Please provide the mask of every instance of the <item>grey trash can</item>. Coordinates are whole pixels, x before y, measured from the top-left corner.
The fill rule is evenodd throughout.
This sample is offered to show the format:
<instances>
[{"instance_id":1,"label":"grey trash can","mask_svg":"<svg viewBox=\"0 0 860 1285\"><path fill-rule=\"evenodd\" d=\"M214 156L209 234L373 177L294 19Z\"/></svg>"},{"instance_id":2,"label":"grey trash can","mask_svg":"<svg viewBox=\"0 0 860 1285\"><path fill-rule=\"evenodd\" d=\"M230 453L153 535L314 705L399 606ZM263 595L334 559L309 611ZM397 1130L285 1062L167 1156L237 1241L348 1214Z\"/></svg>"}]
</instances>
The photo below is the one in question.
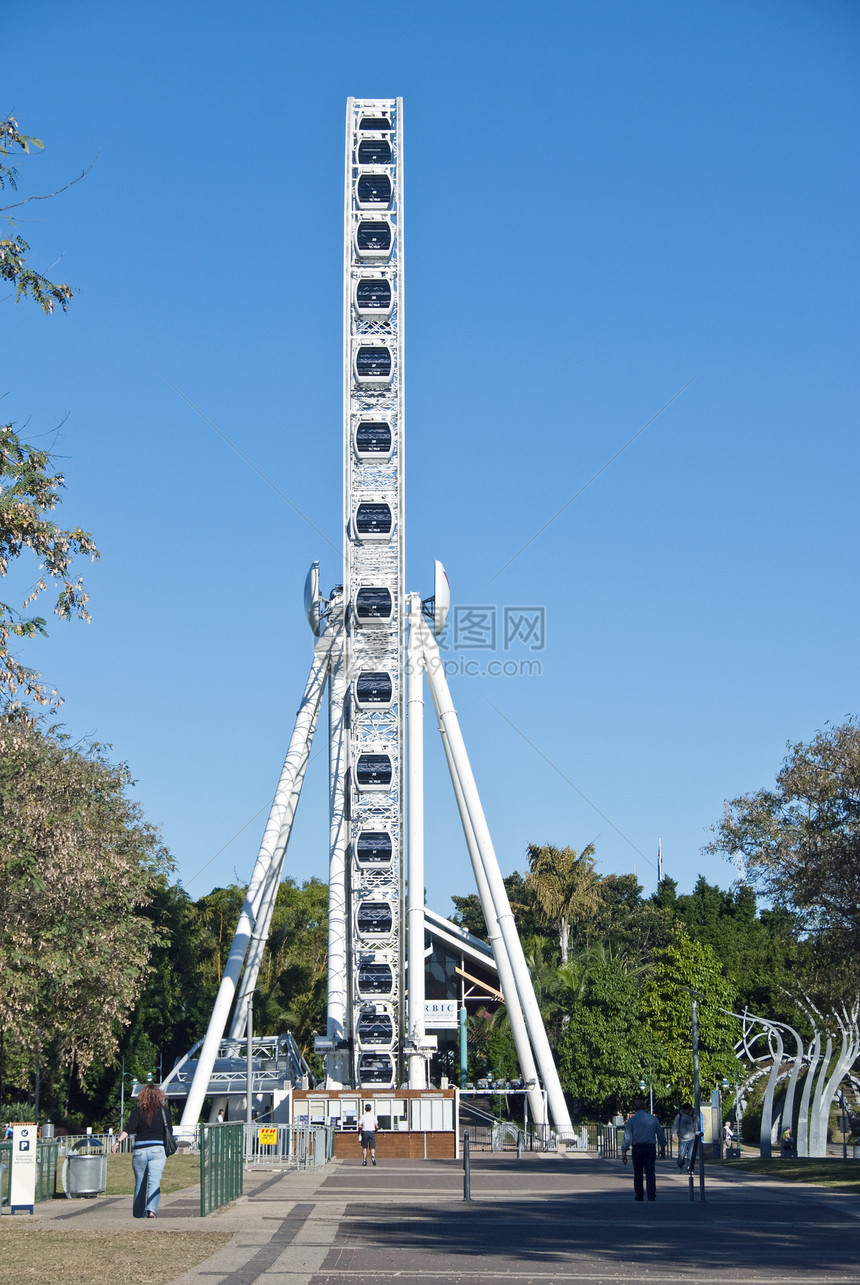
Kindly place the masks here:
<instances>
[{"instance_id":1,"label":"grey trash can","mask_svg":"<svg viewBox=\"0 0 860 1285\"><path fill-rule=\"evenodd\" d=\"M67 1198L90 1197L103 1193L107 1184L107 1155L103 1152L99 1154L70 1153L66 1158L62 1172L62 1184Z\"/></svg>"}]
</instances>

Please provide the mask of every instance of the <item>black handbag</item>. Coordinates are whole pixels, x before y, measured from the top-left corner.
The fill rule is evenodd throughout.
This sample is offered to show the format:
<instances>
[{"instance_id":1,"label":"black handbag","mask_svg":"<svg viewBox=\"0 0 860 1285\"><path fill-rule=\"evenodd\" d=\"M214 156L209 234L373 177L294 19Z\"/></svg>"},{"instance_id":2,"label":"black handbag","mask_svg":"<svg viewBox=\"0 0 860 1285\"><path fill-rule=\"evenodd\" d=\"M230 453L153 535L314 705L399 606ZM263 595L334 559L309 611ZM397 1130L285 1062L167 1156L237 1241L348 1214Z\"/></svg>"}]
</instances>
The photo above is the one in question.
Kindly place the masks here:
<instances>
[{"instance_id":1,"label":"black handbag","mask_svg":"<svg viewBox=\"0 0 860 1285\"><path fill-rule=\"evenodd\" d=\"M167 1113L166 1108L162 1105L162 1114L164 1126L164 1147L166 1156L171 1156L177 1152L178 1144L172 1130L172 1124Z\"/></svg>"}]
</instances>

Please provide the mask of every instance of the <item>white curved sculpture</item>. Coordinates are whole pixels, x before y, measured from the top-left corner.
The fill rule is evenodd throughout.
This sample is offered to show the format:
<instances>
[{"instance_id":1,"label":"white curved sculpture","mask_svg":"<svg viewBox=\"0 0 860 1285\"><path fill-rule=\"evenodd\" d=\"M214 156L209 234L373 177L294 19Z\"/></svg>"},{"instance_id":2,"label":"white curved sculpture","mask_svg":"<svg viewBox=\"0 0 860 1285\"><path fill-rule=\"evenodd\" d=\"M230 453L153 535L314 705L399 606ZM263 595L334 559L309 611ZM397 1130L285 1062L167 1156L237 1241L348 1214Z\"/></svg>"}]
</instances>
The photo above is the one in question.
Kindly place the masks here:
<instances>
[{"instance_id":1,"label":"white curved sculpture","mask_svg":"<svg viewBox=\"0 0 860 1285\"><path fill-rule=\"evenodd\" d=\"M750 1013L736 1014L743 1022L743 1034L735 1050L755 1068L745 1081L746 1088L767 1073L768 1079L763 1104L759 1153L764 1157L771 1155L777 1126L791 1127L796 1139L797 1156L826 1157L828 1122L832 1103L844 1078L854 1083L850 1072L860 1052L860 1000L849 1010L844 1007L824 1017L807 997L798 1004L810 1019L813 1035L806 1052L801 1036L790 1025ZM777 1085L787 1080L785 1096L775 1119L774 1103ZM795 1127L794 1104L798 1080L804 1067L806 1068ZM794 1039L795 1053L785 1055L783 1032L788 1032ZM764 1036L767 1040L767 1053L758 1053L754 1047ZM839 1049L834 1059L834 1025L839 1031ZM830 1026L821 1031L826 1021Z\"/></svg>"}]
</instances>

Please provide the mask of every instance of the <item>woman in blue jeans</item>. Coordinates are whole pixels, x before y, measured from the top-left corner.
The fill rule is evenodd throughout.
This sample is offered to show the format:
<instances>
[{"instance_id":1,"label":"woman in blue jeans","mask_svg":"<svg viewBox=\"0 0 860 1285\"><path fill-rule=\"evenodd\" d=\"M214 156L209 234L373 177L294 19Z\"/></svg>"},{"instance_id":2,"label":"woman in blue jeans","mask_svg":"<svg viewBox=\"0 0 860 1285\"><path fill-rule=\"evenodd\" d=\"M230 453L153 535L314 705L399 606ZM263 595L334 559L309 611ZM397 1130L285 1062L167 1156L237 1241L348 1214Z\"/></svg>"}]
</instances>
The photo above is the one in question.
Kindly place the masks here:
<instances>
[{"instance_id":1,"label":"woman in blue jeans","mask_svg":"<svg viewBox=\"0 0 860 1285\"><path fill-rule=\"evenodd\" d=\"M159 1207L161 1177L166 1159L165 1137L169 1130L172 1135L172 1126L165 1106L166 1100L160 1089L152 1083L142 1088L136 1105L129 1118L127 1129L122 1131L111 1150L116 1151L120 1143L131 1134L135 1135L132 1165L135 1178L135 1188L133 1204L133 1217L155 1218Z\"/></svg>"}]
</instances>

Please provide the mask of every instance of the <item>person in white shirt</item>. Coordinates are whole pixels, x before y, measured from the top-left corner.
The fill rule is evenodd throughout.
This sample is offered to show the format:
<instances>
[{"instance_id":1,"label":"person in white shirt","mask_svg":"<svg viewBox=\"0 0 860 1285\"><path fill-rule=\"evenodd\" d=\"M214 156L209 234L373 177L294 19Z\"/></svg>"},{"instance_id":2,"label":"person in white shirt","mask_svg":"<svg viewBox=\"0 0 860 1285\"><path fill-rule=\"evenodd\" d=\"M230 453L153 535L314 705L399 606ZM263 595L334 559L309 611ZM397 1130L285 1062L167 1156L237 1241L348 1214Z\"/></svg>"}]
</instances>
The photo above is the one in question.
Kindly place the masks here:
<instances>
[{"instance_id":1,"label":"person in white shirt","mask_svg":"<svg viewBox=\"0 0 860 1285\"><path fill-rule=\"evenodd\" d=\"M647 1189L647 1197L650 1202L656 1200L656 1187L655 1164L658 1145L661 1159L665 1158L666 1139L664 1131L656 1117L645 1110L645 1101L641 1096L633 1099L634 1114L626 1122L622 1144L622 1162L627 1165L627 1151L632 1149L634 1196L636 1201L642 1201L644 1197L643 1186Z\"/></svg>"},{"instance_id":2,"label":"person in white shirt","mask_svg":"<svg viewBox=\"0 0 860 1285\"><path fill-rule=\"evenodd\" d=\"M372 1165L376 1167L375 1148L375 1135L379 1127L377 1118L370 1103L366 1104L364 1113L360 1121L360 1139L363 1156L362 1164L366 1167L369 1152Z\"/></svg>"}]
</instances>

